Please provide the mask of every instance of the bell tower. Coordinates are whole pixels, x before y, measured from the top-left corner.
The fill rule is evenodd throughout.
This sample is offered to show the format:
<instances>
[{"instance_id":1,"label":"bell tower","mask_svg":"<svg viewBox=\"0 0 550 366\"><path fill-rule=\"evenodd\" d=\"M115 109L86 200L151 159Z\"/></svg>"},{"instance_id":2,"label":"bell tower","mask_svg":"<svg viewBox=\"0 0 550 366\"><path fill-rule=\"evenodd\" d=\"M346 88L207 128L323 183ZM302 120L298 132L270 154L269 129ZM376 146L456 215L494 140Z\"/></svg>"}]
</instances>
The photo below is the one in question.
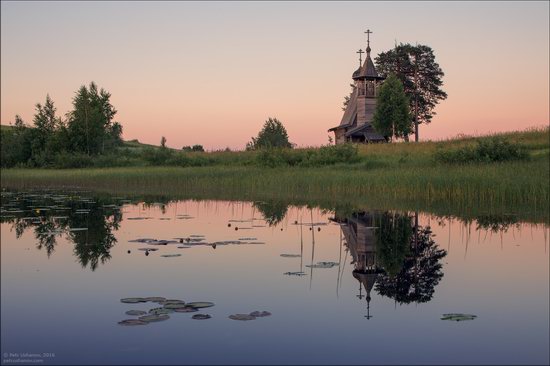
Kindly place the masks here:
<instances>
[{"instance_id":1,"label":"bell tower","mask_svg":"<svg viewBox=\"0 0 550 366\"><path fill-rule=\"evenodd\" d=\"M367 42L365 62L359 70L359 73L355 74L353 78L357 89L357 126L361 126L366 124L370 124L373 118L376 106L376 98L378 93L378 89L383 78L377 72L371 57L370 36L373 32L369 29L365 32L367 35Z\"/></svg>"}]
</instances>

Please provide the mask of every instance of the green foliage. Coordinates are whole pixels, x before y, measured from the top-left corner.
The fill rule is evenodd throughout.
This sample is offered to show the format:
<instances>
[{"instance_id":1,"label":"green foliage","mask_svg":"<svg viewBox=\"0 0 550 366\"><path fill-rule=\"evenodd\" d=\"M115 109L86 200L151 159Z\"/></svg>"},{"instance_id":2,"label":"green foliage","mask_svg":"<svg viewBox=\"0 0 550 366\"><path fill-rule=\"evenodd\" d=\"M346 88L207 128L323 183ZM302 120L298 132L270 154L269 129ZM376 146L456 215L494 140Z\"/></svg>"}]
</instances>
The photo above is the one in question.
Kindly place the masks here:
<instances>
[{"instance_id":1,"label":"green foliage","mask_svg":"<svg viewBox=\"0 0 550 366\"><path fill-rule=\"evenodd\" d=\"M188 152L203 152L205 151L202 145L201 145L195 144L197 145L190 146L186 146L182 147L182 150Z\"/></svg>"},{"instance_id":2,"label":"green foliage","mask_svg":"<svg viewBox=\"0 0 550 366\"><path fill-rule=\"evenodd\" d=\"M54 161L54 166L60 168L64 169L77 168L85 168L94 166L94 162L93 158L88 155L84 153L77 153L61 152L55 156Z\"/></svg>"},{"instance_id":3,"label":"green foliage","mask_svg":"<svg viewBox=\"0 0 550 366\"><path fill-rule=\"evenodd\" d=\"M121 136L123 127L118 123L112 121L116 111L109 101L111 95L103 89L98 91L97 86L92 82L88 88L82 86L77 92L73 102L73 110L67 114L66 122L56 115L56 108L52 99L47 95L45 104L36 103L32 128L27 126L20 117L16 114L14 127L8 131L2 130L2 150L1 167L23 166L36 167L66 167L93 166L88 159L82 158L81 154L96 155L110 153L122 144Z\"/></svg>"},{"instance_id":4,"label":"green foliage","mask_svg":"<svg viewBox=\"0 0 550 366\"><path fill-rule=\"evenodd\" d=\"M385 212L380 214L376 215L376 225L378 228L375 232L377 254L382 266L390 276L394 276L401 271L405 258L409 252L409 246L413 232L413 226L410 216L396 213Z\"/></svg>"},{"instance_id":5,"label":"green foliage","mask_svg":"<svg viewBox=\"0 0 550 366\"><path fill-rule=\"evenodd\" d=\"M409 101L410 110L414 112L415 104L415 97L418 103L418 123L429 123L435 114L434 109L439 102L447 98L447 94L442 90L444 73L439 65L435 60L435 56L433 51L429 46L423 45L414 45L401 43L391 50L379 54L375 59L378 71L383 75L395 74L401 81Z\"/></svg>"},{"instance_id":6,"label":"green foliage","mask_svg":"<svg viewBox=\"0 0 550 366\"><path fill-rule=\"evenodd\" d=\"M122 126L112 120L117 112L110 102L111 94L103 89L98 90L97 85L92 81L89 86L81 86L73 99L73 110L68 113L67 127L70 144L70 151L83 152L89 155L96 155L105 152L107 147L108 148L119 144L122 131Z\"/></svg>"},{"instance_id":7,"label":"green foliage","mask_svg":"<svg viewBox=\"0 0 550 366\"><path fill-rule=\"evenodd\" d=\"M274 226L278 224L283 220L287 213L288 209L288 204L282 201L268 200L270 201L258 201L253 204L263 216L269 226Z\"/></svg>"},{"instance_id":8,"label":"green foliage","mask_svg":"<svg viewBox=\"0 0 550 366\"><path fill-rule=\"evenodd\" d=\"M439 146L434 155L436 161L448 164L486 163L520 160L526 160L529 156L525 149L521 145L507 141L499 137L493 137L477 140L475 146L468 145L454 149L445 149Z\"/></svg>"},{"instance_id":9,"label":"green foliage","mask_svg":"<svg viewBox=\"0 0 550 366\"><path fill-rule=\"evenodd\" d=\"M262 149L259 152L256 159L256 163L261 166L270 167L290 166L311 167L315 167L340 163L354 163L359 161L358 150L356 145L350 144L341 144L337 145L331 145L323 146L317 149L299 149L295 150L282 148Z\"/></svg>"},{"instance_id":10,"label":"green foliage","mask_svg":"<svg viewBox=\"0 0 550 366\"><path fill-rule=\"evenodd\" d=\"M293 146L289 141L288 135L286 130L282 123L278 119L270 117L264 124L262 129L259 133L257 137L253 137L251 141L247 145L247 150L254 150L268 148L290 148Z\"/></svg>"},{"instance_id":11,"label":"green foliage","mask_svg":"<svg viewBox=\"0 0 550 366\"><path fill-rule=\"evenodd\" d=\"M411 119L408 104L409 102L405 93L401 82L394 74L390 74L380 88L373 120L373 127L382 135L388 137L404 138L409 135L412 131Z\"/></svg>"}]
</instances>

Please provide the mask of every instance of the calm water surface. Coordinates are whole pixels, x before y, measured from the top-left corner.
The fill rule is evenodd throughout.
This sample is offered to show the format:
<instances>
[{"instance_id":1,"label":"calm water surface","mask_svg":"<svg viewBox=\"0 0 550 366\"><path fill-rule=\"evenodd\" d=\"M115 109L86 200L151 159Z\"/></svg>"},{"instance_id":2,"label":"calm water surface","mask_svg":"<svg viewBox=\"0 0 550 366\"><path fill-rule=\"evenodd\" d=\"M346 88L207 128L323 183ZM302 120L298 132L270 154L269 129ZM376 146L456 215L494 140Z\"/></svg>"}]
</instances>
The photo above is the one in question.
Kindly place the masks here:
<instances>
[{"instance_id":1,"label":"calm water surface","mask_svg":"<svg viewBox=\"0 0 550 366\"><path fill-rule=\"evenodd\" d=\"M1 325L3 364L37 361L47 364L275 364L288 363L319 364L464 363L485 364L549 364L549 281L548 226L522 223L508 217L484 217L471 222L412 212L355 210L326 211L314 208L289 206L279 202L175 201L155 202L94 195L77 192L26 194L2 192L1 223ZM163 305L151 303L124 304L120 298L152 296L187 301L210 301L216 305L193 313L172 313L169 320L138 326L121 326L118 321L135 317L124 315L127 310L146 310ZM229 319L229 315L257 311L269 311L272 315L245 322ZM444 313L476 314L475 320L457 322L440 319ZM132 241L145 238L175 241L162 245ZM192 314L211 314L211 320L193 320ZM139 248L156 248L147 254ZM177 257L161 257L167 254L181 254Z\"/></svg>"}]
</instances>

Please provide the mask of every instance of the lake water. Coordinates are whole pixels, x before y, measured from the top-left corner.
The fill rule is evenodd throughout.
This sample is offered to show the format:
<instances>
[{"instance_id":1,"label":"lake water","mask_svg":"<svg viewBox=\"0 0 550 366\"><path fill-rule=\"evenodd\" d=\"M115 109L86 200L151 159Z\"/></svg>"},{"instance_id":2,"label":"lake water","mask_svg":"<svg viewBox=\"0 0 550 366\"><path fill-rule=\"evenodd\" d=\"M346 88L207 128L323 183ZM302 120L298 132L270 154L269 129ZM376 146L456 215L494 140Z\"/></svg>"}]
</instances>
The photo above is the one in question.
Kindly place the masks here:
<instances>
[{"instance_id":1,"label":"lake water","mask_svg":"<svg viewBox=\"0 0 550 366\"><path fill-rule=\"evenodd\" d=\"M288 206L280 202L178 201L116 197L80 192L2 193L1 232L1 340L3 364L348 364L549 364L549 226L523 222L507 216L489 216L470 221L413 212L358 210L323 210L316 208ZM164 306L154 302L122 303L121 298L162 297L190 302L209 301L216 305L188 313L172 312L167 320L134 326L119 325L120 320L138 318L124 314L129 310L148 310ZM229 319L231 314L247 314L254 311L268 311L272 315L245 321ZM470 320L457 321L441 319L450 312L477 316ZM211 319L195 320L192 315L209 314ZM146 238L173 242L135 242Z\"/></svg>"}]
</instances>

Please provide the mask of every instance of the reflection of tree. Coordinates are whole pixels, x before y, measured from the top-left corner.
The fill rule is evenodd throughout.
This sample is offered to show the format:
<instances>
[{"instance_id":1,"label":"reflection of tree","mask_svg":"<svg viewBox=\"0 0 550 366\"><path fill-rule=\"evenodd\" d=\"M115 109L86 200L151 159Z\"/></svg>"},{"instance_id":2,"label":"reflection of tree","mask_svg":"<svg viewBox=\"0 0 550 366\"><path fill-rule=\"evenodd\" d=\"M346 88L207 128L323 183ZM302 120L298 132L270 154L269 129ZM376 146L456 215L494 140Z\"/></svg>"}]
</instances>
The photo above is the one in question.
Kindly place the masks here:
<instances>
[{"instance_id":1,"label":"reflection of tree","mask_svg":"<svg viewBox=\"0 0 550 366\"><path fill-rule=\"evenodd\" d=\"M405 258L402 269L397 275L393 276L388 273L379 275L375 289L380 295L392 298L397 302L406 304L414 302L418 303L422 303L430 301L433 295L435 288L443 276L441 260L447 254L445 250L439 249L432 237L430 227L424 228L419 226L416 231L416 239L413 235L410 242L410 250L411 254Z\"/></svg>"},{"instance_id":2,"label":"reflection of tree","mask_svg":"<svg viewBox=\"0 0 550 366\"><path fill-rule=\"evenodd\" d=\"M374 215L377 228L375 231L376 245L376 250L379 262L386 272L391 276L395 276L401 269L406 256L409 252L409 245L413 232L411 219L408 215L396 213L385 212Z\"/></svg>"},{"instance_id":3,"label":"reflection of tree","mask_svg":"<svg viewBox=\"0 0 550 366\"><path fill-rule=\"evenodd\" d=\"M53 252L55 248L56 242L56 233L60 226L55 224L52 220L45 219L37 223L34 230L37 241L38 239L37 248L40 250L45 247L47 255L49 258Z\"/></svg>"},{"instance_id":4,"label":"reflection of tree","mask_svg":"<svg viewBox=\"0 0 550 366\"><path fill-rule=\"evenodd\" d=\"M48 257L54 252L58 237L66 233L66 238L75 244L74 253L83 267L89 267L92 271L96 269L100 263L104 263L111 258L110 249L117 243L113 231L118 230L122 215L118 206L113 204L117 201L107 197L98 197L94 201L82 199L77 195L60 202L55 194L46 193L42 195L34 194L31 202L25 194L21 194L18 200L10 197L8 205L13 205L13 201L17 203L17 207L13 207L15 214L3 217L1 221L12 223L17 238L21 237L26 230L33 230L37 241L36 247L40 250L45 249ZM86 228L86 230L78 231L70 231L76 228ZM2 205L5 205L6 197L2 196ZM44 207L49 208L38 210L31 207ZM34 216L28 216L29 211Z\"/></svg>"},{"instance_id":5,"label":"reflection of tree","mask_svg":"<svg viewBox=\"0 0 550 366\"><path fill-rule=\"evenodd\" d=\"M280 201L259 201L253 203L254 207L258 209L265 219L269 226L275 226L283 220L286 215L289 206L285 203Z\"/></svg>"},{"instance_id":6,"label":"reflection of tree","mask_svg":"<svg viewBox=\"0 0 550 366\"><path fill-rule=\"evenodd\" d=\"M115 245L117 241L113 233L114 230L118 230L122 215L120 211L116 210L109 215L105 215L101 210L92 210L86 215L74 215L69 218L70 227L87 227L89 230L69 232L68 237L75 243L74 252L75 256L77 256L82 267L88 267L93 271L97 268L99 263L103 264L111 258L110 249Z\"/></svg>"}]
</instances>

